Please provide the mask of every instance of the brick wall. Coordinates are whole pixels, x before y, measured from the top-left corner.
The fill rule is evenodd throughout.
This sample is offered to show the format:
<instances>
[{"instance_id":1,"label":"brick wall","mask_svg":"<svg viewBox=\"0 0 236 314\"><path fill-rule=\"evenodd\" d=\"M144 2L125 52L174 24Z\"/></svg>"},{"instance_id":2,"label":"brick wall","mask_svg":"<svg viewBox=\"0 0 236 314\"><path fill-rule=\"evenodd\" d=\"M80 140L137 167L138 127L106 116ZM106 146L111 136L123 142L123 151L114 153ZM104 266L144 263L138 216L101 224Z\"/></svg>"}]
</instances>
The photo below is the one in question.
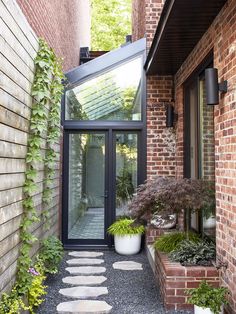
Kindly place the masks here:
<instances>
[{"instance_id":1,"label":"brick wall","mask_svg":"<svg viewBox=\"0 0 236 314\"><path fill-rule=\"evenodd\" d=\"M43 37L56 52L57 56L64 58L64 62L63 63L65 71L73 68L79 65L79 53L80 49L79 40L79 1L77 0L35 0L17 0L18 3L34 31L39 37Z\"/></svg>"},{"instance_id":2,"label":"brick wall","mask_svg":"<svg viewBox=\"0 0 236 314\"><path fill-rule=\"evenodd\" d=\"M133 20L132 27L132 41L135 41L141 38L145 37L145 1L139 0L133 0L132 5L132 22Z\"/></svg>"},{"instance_id":3,"label":"brick wall","mask_svg":"<svg viewBox=\"0 0 236 314\"><path fill-rule=\"evenodd\" d=\"M156 29L157 24L159 20L165 0L133 0L132 5L132 12L133 10L132 19L132 30L133 42L145 36L147 40L147 47L150 48Z\"/></svg>"},{"instance_id":4,"label":"brick wall","mask_svg":"<svg viewBox=\"0 0 236 314\"><path fill-rule=\"evenodd\" d=\"M180 265L180 263L172 262L168 259L167 255L163 254L159 252L155 252L155 276L159 284L160 288L160 294L163 301L166 309L170 310L191 309L194 307L187 303L187 296L185 292L185 289L196 288L202 280L204 278L207 282L215 287L219 286L219 273L214 267L194 266L188 267Z\"/></svg>"},{"instance_id":5,"label":"brick wall","mask_svg":"<svg viewBox=\"0 0 236 314\"><path fill-rule=\"evenodd\" d=\"M175 107L179 117L177 128L176 159L177 165L176 169L178 178L183 176L183 84L188 77L193 71L204 59L212 49L214 56L214 67L218 68L219 76L219 81L228 80L228 93L221 95L219 105L214 107L214 124L215 146L216 210L217 224L216 236L217 254L219 259L229 264L227 270L221 269L221 278L222 284L228 286L232 294L231 301L231 313L236 313L236 209L236 116L236 17L236 2L233 0L229 0L219 14L211 26L185 61L178 72L175 77L175 83L176 87L175 91L176 99Z\"/></svg>"},{"instance_id":6,"label":"brick wall","mask_svg":"<svg viewBox=\"0 0 236 314\"><path fill-rule=\"evenodd\" d=\"M173 101L173 80L171 76L147 77L147 179L153 179L157 176L175 176L175 168L176 164L175 159L175 132L173 128L167 129L165 125L166 118L165 113L165 105ZM133 40L137 40L145 36L147 40L147 49L150 48L160 16L164 2L164 0L133 0L133 19L132 23L133 27Z\"/></svg>"},{"instance_id":7,"label":"brick wall","mask_svg":"<svg viewBox=\"0 0 236 314\"><path fill-rule=\"evenodd\" d=\"M157 77L153 76L148 78L147 85L147 179L153 179L157 176L175 176L175 130L172 128L166 128L166 120L165 107L167 103L171 103L173 101L172 96L172 76L163 77L165 76Z\"/></svg>"}]
</instances>

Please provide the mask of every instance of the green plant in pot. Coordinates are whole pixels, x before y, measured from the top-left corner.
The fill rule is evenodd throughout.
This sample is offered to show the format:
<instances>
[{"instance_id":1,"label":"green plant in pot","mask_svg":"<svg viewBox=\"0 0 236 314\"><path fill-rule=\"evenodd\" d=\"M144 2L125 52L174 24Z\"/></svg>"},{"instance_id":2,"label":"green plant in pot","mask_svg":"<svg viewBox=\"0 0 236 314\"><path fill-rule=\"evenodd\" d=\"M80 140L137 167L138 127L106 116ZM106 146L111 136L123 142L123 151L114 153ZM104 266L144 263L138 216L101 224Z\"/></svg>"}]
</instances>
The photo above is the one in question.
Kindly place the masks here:
<instances>
[{"instance_id":1,"label":"green plant in pot","mask_svg":"<svg viewBox=\"0 0 236 314\"><path fill-rule=\"evenodd\" d=\"M194 313L197 314L223 314L223 305L228 303L227 299L228 289L224 287L221 287L215 288L207 283L206 281L202 281L199 286L198 288L194 288L186 290L186 293L190 296L187 303L194 304Z\"/></svg>"},{"instance_id":2,"label":"green plant in pot","mask_svg":"<svg viewBox=\"0 0 236 314\"><path fill-rule=\"evenodd\" d=\"M121 218L113 223L107 230L108 234L113 235L114 237L115 248L116 252L122 255L131 255L136 254L140 251L141 245L141 237L145 230L144 226L142 225L137 225L135 224L135 220L128 218Z\"/></svg>"}]
</instances>

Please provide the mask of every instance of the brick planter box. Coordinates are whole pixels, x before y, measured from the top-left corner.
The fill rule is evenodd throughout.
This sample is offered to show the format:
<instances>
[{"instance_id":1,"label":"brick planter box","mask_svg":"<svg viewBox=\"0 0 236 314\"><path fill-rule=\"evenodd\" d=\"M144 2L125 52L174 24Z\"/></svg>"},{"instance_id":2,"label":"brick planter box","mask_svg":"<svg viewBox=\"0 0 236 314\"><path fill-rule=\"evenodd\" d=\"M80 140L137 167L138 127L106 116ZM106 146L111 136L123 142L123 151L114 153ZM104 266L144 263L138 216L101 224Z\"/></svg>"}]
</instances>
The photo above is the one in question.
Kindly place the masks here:
<instances>
[{"instance_id":1,"label":"brick planter box","mask_svg":"<svg viewBox=\"0 0 236 314\"><path fill-rule=\"evenodd\" d=\"M146 244L151 244L159 237L164 233L164 229L162 229L156 228L150 225L148 225L146 229L145 237L146 239Z\"/></svg>"},{"instance_id":2,"label":"brick planter box","mask_svg":"<svg viewBox=\"0 0 236 314\"><path fill-rule=\"evenodd\" d=\"M220 286L219 285L219 273L214 266L210 266L206 267L200 266L195 266L187 267L183 266L179 263L171 262L166 254L155 251L155 276L159 284L160 288L160 292L162 300L166 309L172 309L176 310L183 309L193 309L193 305L187 304L187 297L185 293L185 289L198 287L201 280L205 279L209 283L216 287Z\"/></svg>"}]
</instances>

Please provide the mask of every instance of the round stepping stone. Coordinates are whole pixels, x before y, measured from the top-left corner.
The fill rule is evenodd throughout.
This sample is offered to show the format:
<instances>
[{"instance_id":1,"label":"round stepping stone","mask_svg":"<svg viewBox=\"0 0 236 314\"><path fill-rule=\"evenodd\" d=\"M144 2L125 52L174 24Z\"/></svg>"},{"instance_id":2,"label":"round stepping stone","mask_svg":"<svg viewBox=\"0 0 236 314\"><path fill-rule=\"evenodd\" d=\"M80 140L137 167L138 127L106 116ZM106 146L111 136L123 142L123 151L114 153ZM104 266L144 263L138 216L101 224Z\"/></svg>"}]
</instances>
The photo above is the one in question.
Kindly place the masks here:
<instances>
[{"instance_id":1,"label":"round stepping stone","mask_svg":"<svg viewBox=\"0 0 236 314\"><path fill-rule=\"evenodd\" d=\"M102 295L108 294L108 290L107 287L94 287L82 286L78 286L80 287L76 287L61 289L60 288L59 293L65 296L72 298L91 298L89 297L95 298Z\"/></svg>"},{"instance_id":2,"label":"round stepping stone","mask_svg":"<svg viewBox=\"0 0 236 314\"><path fill-rule=\"evenodd\" d=\"M124 270L143 270L142 265L142 264L136 262L130 261L123 261L121 262L116 262L113 264L113 268L115 269Z\"/></svg>"},{"instance_id":3,"label":"round stepping stone","mask_svg":"<svg viewBox=\"0 0 236 314\"><path fill-rule=\"evenodd\" d=\"M113 307L106 303L108 302L103 301L89 300L83 300L79 301L75 301L67 302L60 303L57 307L57 312L60 314L71 314L69 313L76 314L81 314L81 313L85 314L90 313L103 314L110 313L112 308Z\"/></svg>"},{"instance_id":4,"label":"round stepping stone","mask_svg":"<svg viewBox=\"0 0 236 314\"><path fill-rule=\"evenodd\" d=\"M107 270L106 269L105 267L93 266L81 266L79 267L67 267L66 270L67 271L71 274L75 275L84 274L96 274L103 273Z\"/></svg>"},{"instance_id":5,"label":"round stepping stone","mask_svg":"<svg viewBox=\"0 0 236 314\"><path fill-rule=\"evenodd\" d=\"M104 260L103 259L87 258L76 258L78 259L74 258L76 259L71 259L67 261L67 264L72 265L98 265L104 263Z\"/></svg>"},{"instance_id":6,"label":"round stepping stone","mask_svg":"<svg viewBox=\"0 0 236 314\"><path fill-rule=\"evenodd\" d=\"M73 285L97 285L101 284L107 280L107 278L103 276L69 276L62 279L63 283L65 283Z\"/></svg>"},{"instance_id":7,"label":"round stepping stone","mask_svg":"<svg viewBox=\"0 0 236 314\"><path fill-rule=\"evenodd\" d=\"M70 252L69 255L75 257L81 257L94 258L99 257L105 255L101 252L97 252L87 251L72 251L74 252Z\"/></svg>"}]
</instances>

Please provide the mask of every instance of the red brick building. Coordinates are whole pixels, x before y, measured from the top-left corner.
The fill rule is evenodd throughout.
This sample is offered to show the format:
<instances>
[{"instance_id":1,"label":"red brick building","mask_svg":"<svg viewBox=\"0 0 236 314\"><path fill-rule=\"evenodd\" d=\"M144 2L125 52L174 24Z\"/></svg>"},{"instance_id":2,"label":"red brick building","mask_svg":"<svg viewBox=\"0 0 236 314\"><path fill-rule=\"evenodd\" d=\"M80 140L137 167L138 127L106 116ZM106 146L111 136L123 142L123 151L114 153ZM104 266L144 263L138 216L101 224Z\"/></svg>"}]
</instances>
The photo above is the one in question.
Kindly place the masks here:
<instances>
[{"instance_id":1,"label":"red brick building","mask_svg":"<svg viewBox=\"0 0 236 314\"><path fill-rule=\"evenodd\" d=\"M215 177L216 187L216 232L215 236L217 251L217 258L220 268L220 282L229 288L231 293L229 313L236 313L236 167L236 112L235 108L236 64L236 2L232 0L203 1L135 0L133 4L133 36L135 40L143 37L147 38L148 57L145 66L147 77L147 137L147 174L149 179L161 175L174 176L178 178L186 177L211 179ZM218 68L218 82L227 80L228 88L226 93L219 92L219 103L213 106L206 104L205 69L210 67ZM165 108L167 104L173 104L175 113L179 117L172 128L166 128L165 121ZM192 227L207 232L203 222L198 221L198 217L192 216Z\"/></svg>"},{"instance_id":2,"label":"red brick building","mask_svg":"<svg viewBox=\"0 0 236 314\"><path fill-rule=\"evenodd\" d=\"M89 28L89 20L82 20L81 16L82 12L86 17L85 10L88 8L79 0L73 0L69 1L63 0L62 1L58 0L49 1L43 0L38 1L36 0L17 0L17 1L28 21L38 37L43 37L55 51L58 57L64 58L63 59L64 70L66 71L79 65L80 49L80 41L82 36L82 32L85 32L85 29Z\"/></svg>"}]
</instances>

